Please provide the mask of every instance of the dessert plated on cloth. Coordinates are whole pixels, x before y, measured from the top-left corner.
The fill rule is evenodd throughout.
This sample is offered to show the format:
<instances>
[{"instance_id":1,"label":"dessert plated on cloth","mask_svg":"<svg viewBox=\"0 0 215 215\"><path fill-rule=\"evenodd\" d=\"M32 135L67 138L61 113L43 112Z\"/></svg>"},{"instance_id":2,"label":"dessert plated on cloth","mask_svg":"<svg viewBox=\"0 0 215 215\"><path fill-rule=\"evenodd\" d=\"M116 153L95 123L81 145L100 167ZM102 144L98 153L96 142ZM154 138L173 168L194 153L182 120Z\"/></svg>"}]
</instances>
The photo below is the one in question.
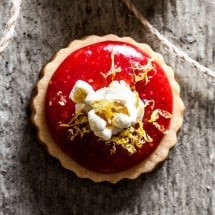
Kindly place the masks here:
<instances>
[{"instance_id":1,"label":"dessert plated on cloth","mask_svg":"<svg viewBox=\"0 0 215 215\"><path fill-rule=\"evenodd\" d=\"M150 172L161 162L167 158L170 149L176 142L176 134L182 124L183 118L184 106L179 94L180 88L174 78L174 73L170 67L166 65L161 55L152 51L148 45L136 42L128 37L120 37L113 35L100 36L91 36L71 42L67 48L60 50L48 64L44 67L42 75L37 84L37 91L32 100L32 119L38 130L39 140L46 146L49 153L60 161L63 167L73 171L81 178L88 178L96 182L105 181L115 183L124 178L135 179L142 173Z\"/></svg>"}]
</instances>

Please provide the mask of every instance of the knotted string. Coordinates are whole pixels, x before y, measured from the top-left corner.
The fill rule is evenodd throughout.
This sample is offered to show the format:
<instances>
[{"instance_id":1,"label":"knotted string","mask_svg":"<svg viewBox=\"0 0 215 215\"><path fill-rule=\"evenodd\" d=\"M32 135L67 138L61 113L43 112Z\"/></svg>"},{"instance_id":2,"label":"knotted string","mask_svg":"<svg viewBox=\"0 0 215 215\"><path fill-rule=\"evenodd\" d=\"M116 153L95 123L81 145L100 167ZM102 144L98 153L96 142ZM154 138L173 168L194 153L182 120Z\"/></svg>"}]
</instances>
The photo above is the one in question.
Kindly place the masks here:
<instances>
[{"instance_id":1,"label":"knotted string","mask_svg":"<svg viewBox=\"0 0 215 215\"><path fill-rule=\"evenodd\" d=\"M171 53L187 62L199 71L207 78L207 82L212 85L215 86L215 71L213 71L210 69L202 65L188 56L185 52L181 50L170 42L169 40L159 33L159 31L154 27L146 20L142 14L134 5L131 0L123 0L123 1L128 8L135 16L149 33L153 34L160 43Z\"/></svg>"},{"instance_id":2,"label":"knotted string","mask_svg":"<svg viewBox=\"0 0 215 215\"><path fill-rule=\"evenodd\" d=\"M14 32L16 22L19 15L21 4L21 0L10 0L10 2L9 2L11 6L10 11L11 14L10 15L9 21L6 24L6 25L2 38L0 40L0 53L3 52L8 45L11 39L13 38L14 34L15 30Z\"/></svg>"}]
</instances>

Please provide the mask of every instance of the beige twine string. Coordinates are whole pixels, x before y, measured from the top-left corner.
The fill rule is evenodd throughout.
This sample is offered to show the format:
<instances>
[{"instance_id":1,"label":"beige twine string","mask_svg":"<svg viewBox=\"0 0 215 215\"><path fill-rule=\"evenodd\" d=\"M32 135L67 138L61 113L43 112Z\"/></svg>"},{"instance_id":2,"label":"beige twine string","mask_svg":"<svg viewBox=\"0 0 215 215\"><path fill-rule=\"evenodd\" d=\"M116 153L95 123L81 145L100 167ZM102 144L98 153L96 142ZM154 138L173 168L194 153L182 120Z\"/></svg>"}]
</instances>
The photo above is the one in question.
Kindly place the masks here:
<instances>
[{"instance_id":1,"label":"beige twine string","mask_svg":"<svg viewBox=\"0 0 215 215\"><path fill-rule=\"evenodd\" d=\"M131 0L123 0L123 1L131 12L133 12L133 13L135 16L148 31L155 36L162 45L170 51L170 53L174 54L180 58L188 62L195 68L201 72L207 79L208 83L214 85L215 87L215 72L208 68L200 64L196 61L194 60L190 57L184 52L171 43L169 40L159 33L157 29L152 26L143 16L141 12L135 7Z\"/></svg>"},{"instance_id":2,"label":"beige twine string","mask_svg":"<svg viewBox=\"0 0 215 215\"><path fill-rule=\"evenodd\" d=\"M5 30L4 31L3 36L0 40L0 53L3 52L8 45L10 41L13 37L14 35L14 31L16 22L19 15L19 13L21 5L21 0L10 0L11 7L10 11L11 13L9 21L6 24Z\"/></svg>"}]
</instances>

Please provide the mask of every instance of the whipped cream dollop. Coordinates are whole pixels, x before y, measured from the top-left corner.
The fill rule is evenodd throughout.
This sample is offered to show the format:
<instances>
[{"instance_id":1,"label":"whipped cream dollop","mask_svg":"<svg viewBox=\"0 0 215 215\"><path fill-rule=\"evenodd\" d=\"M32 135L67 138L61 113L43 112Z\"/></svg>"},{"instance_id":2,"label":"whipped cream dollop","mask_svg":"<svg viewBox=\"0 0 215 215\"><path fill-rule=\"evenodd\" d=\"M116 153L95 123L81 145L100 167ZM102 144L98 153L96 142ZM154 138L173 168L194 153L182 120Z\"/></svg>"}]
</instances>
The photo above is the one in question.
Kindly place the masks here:
<instances>
[{"instance_id":1,"label":"whipped cream dollop","mask_svg":"<svg viewBox=\"0 0 215 215\"><path fill-rule=\"evenodd\" d=\"M142 120L144 113L144 104L136 91L132 91L128 84L124 80L117 81L115 80L110 83L108 87L101 88L95 91L90 84L82 80L78 80L75 84L73 88L70 93L70 98L75 104L75 114L78 114L84 112L87 114L90 128L95 135L105 140L109 140L114 135L121 131L122 129L127 128L136 123L137 121Z\"/></svg>"}]
</instances>

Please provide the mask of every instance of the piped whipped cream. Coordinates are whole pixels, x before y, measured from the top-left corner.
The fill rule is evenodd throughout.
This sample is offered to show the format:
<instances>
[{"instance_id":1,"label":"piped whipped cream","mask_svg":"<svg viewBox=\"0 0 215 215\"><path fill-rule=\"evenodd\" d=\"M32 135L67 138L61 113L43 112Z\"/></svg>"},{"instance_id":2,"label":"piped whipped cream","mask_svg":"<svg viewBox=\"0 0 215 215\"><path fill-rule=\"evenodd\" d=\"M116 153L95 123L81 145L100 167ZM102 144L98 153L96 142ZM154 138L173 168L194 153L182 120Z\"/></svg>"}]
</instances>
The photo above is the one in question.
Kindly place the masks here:
<instances>
[{"instance_id":1,"label":"piped whipped cream","mask_svg":"<svg viewBox=\"0 0 215 215\"><path fill-rule=\"evenodd\" d=\"M117 81L115 80L110 83L108 87L101 88L95 91L90 84L82 80L78 80L75 84L73 88L70 93L70 98L75 104L75 113L78 114L84 112L88 115L88 121L91 129L95 135L105 140L111 139L112 135L116 134L122 130L131 126L142 119L144 114L144 104L136 91L132 91L128 84L124 80Z\"/></svg>"}]
</instances>

